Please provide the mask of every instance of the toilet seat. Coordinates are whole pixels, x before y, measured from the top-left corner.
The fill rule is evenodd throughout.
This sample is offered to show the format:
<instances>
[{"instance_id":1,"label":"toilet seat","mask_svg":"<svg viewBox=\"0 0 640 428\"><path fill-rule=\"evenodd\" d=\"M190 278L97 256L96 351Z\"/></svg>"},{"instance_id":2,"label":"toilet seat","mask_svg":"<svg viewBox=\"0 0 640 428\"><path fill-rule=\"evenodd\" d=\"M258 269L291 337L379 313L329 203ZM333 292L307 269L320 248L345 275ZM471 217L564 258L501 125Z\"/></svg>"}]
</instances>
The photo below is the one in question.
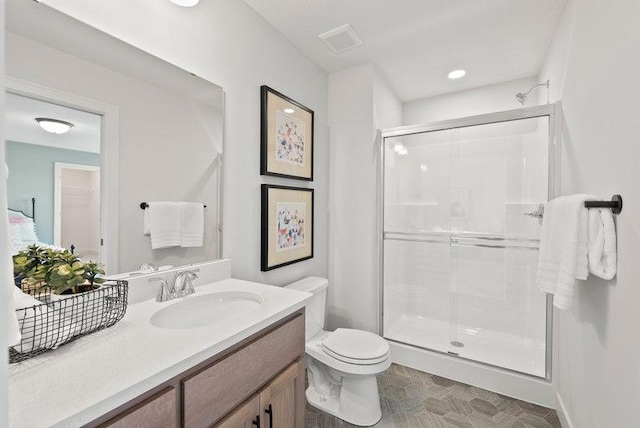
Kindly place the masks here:
<instances>
[{"instance_id":1,"label":"toilet seat","mask_svg":"<svg viewBox=\"0 0 640 428\"><path fill-rule=\"evenodd\" d=\"M390 351L388 343L379 336L373 333L361 330L339 328L325 338L322 342L322 350L337 360L352 364L361 365L369 365L381 363L389 358Z\"/></svg>"}]
</instances>

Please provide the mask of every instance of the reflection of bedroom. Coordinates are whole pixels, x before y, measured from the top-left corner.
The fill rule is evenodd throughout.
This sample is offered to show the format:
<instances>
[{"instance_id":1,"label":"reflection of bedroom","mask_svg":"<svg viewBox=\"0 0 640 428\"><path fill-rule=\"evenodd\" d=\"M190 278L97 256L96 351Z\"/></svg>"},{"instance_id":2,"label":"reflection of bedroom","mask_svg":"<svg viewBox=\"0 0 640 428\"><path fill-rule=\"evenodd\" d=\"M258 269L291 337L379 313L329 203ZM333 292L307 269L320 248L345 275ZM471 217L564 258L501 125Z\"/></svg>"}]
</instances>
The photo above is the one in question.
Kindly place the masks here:
<instances>
[{"instance_id":1,"label":"reflection of bedroom","mask_svg":"<svg viewBox=\"0 0 640 428\"><path fill-rule=\"evenodd\" d=\"M63 247L71 250L81 258L99 261L100 255L100 116L13 94L7 94L7 141L6 152L9 175L7 183L7 190L10 224L10 238L12 249L15 253L33 243L42 246ZM34 119L43 117L52 118L74 124L67 133L57 134L45 131Z\"/></svg>"}]
</instances>

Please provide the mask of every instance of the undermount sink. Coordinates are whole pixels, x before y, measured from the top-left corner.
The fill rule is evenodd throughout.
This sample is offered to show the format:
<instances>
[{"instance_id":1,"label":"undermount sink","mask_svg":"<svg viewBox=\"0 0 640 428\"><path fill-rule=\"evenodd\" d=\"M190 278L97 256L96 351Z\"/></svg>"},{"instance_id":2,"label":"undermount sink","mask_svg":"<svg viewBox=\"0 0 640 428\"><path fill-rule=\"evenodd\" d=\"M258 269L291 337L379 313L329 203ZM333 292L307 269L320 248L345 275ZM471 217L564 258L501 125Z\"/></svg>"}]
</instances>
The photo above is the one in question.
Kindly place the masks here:
<instances>
[{"instance_id":1,"label":"undermount sink","mask_svg":"<svg viewBox=\"0 0 640 428\"><path fill-rule=\"evenodd\" d=\"M154 313L150 319L150 323L156 327L167 329L188 329L212 325L220 322L238 318L260 307L263 302L263 297L257 293L246 291L224 291L198 295L191 295Z\"/></svg>"}]
</instances>

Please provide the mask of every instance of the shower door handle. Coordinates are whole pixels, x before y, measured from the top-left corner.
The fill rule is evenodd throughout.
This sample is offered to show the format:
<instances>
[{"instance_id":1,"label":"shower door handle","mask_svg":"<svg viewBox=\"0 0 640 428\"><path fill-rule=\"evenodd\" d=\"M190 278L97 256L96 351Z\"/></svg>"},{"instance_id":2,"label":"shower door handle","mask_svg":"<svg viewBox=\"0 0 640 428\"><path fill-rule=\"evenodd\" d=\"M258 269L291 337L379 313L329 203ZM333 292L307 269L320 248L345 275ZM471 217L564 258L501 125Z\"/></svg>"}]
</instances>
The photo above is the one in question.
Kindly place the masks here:
<instances>
[{"instance_id":1,"label":"shower door handle","mask_svg":"<svg viewBox=\"0 0 640 428\"><path fill-rule=\"evenodd\" d=\"M538 208L534 210L531 210L522 214L526 216L530 216L530 217L542 219L544 215L544 206L543 204L539 204Z\"/></svg>"}]
</instances>

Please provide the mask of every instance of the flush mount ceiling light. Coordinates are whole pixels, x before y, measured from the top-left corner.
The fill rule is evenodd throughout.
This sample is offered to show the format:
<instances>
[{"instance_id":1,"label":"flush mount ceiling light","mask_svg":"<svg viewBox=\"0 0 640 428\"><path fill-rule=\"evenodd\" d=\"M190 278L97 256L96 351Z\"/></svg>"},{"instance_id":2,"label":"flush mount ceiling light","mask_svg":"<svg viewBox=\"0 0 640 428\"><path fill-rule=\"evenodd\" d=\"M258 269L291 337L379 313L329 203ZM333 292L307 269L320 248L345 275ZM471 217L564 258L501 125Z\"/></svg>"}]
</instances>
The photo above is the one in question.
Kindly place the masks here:
<instances>
[{"instance_id":1,"label":"flush mount ceiling light","mask_svg":"<svg viewBox=\"0 0 640 428\"><path fill-rule=\"evenodd\" d=\"M294 113L295 110L291 108L285 108L283 111L288 114L290 114Z\"/></svg>"},{"instance_id":2,"label":"flush mount ceiling light","mask_svg":"<svg viewBox=\"0 0 640 428\"><path fill-rule=\"evenodd\" d=\"M63 134L69 131L73 124L65 121L55 119L47 118L35 118L41 128L48 132L56 134Z\"/></svg>"},{"instance_id":3,"label":"flush mount ceiling light","mask_svg":"<svg viewBox=\"0 0 640 428\"><path fill-rule=\"evenodd\" d=\"M194 6L198 4L199 0L169 0L173 3L180 6L186 7L190 7Z\"/></svg>"},{"instance_id":4,"label":"flush mount ceiling light","mask_svg":"<svg viewBox=\"0 0 640 428\"><path fill-rule=\"evenodd\" d=\"M448 78L453 80L461 78L466 75L466 71L462 69L457 69L459 70L455 70L451 71L448 75Z\"/></svg>"}]
</instances>

